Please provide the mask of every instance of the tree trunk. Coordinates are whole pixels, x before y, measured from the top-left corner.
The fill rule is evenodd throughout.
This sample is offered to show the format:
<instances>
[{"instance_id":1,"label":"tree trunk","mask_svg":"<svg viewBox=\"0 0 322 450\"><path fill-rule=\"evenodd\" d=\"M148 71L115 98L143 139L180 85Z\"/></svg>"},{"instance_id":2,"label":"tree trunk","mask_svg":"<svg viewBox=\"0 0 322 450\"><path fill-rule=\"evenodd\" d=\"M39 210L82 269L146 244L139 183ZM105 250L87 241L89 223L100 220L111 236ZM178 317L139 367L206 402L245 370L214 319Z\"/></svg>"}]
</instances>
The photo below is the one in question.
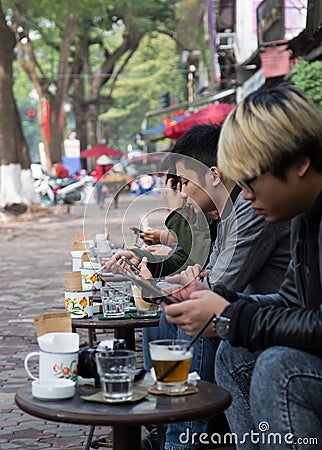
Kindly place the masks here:
<instances>
[{"instance_id":1,"label":"tree trunk","mask_svg":"<svg viewBox=\"0 0 322 450\"><path fill-rule=\"evenodd\" d=\"M12 68L14 52L13 52L16 42L14 34L7 25L2 9L0 7L0 93L1 97L0 108L0 142L1 156L0 179L0 206L6 210L16 213L23 213L26 209L26 204L36 200L34 191L32 188L32 180L30 170L30 160L27 145L23 135L20 119L12 90L13 79Z\"/></svg>"},{"instance_id":2,"label":"tree trunk","mask_svg":"<svg viewBox=\"0 0 322 450\"><path fill-rule=\"evenodd\" d=\"M80 142L80 149L84 151L87 147L86 118L84 110L84 103L85 99L84 88L84 78L85 77L81 76L83 68L83 63L80 57L75 59L71 72L74 76L72 80L71 87L71 96L75 121L77 136ZM82 166L84 168L86 168L86 164L84 160L81 160Z\"/></svg>"},{"instance_id":3,"label":"tree trunk","mask_svg":"<svg viewBox=\"0 0 322 450\"><path fill-rule=\"evenodd\" d=\"M69 86L70 73L68 59L70 55L70 49L73 42L77 26L77 21L76 16L71 13L67 16L66 24L63 37L62 38L59 50L59 61L58 74L64 74L64 77L58 77L57 82L57 91L55 96L51 105L50 122L50 130L51 134L50 141L50 152L53 161L60 161L61 157L64 152L63 146L64 136L64 126L62 113L65 100L66 100Z\"/></svg>"},{"instance_id":4,"label":"tree trunk","mask_svg":"<svg viewBox=\"0 0 322 450\"><path fill-rule=\"evenodd\" d=\"M97 142L98 138L97 137L97 132L98 110L98 101L97 104L95 103L89 105L87 111L87 139L88 143L90 146L94 146Z\"/></svg>"}]
</instances>

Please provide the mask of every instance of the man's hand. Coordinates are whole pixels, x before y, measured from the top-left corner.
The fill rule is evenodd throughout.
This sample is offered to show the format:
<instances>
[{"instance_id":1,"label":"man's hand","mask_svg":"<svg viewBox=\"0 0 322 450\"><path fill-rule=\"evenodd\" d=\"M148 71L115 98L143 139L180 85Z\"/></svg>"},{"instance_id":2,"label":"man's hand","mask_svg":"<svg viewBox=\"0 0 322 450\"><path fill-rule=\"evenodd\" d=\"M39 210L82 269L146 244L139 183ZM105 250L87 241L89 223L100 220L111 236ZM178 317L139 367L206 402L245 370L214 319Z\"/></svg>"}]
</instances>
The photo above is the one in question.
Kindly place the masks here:
<instances>
[{"instance_id":1,"label":"man's hand","mask_svg":"<svg viewBox=\"0 0 322 450\"><path fill-rule=\"evenodd\" d=\"M174 190L173 185L173 180L171 177L167 182L166 189L163 190L161 195L167 206L167 208L171 211L181 208L182 208L186 200L186 195L182 193L180 187L180 183L177 183L177 184Z\"/></svg>"},{"instance_id":2,"label":"man's hand","mask_svg":"<svg viewBox=\"0 0 322 450\"><path fill-rule=\"evenodd\" d=\"M183 302L170 305L162 304L168 322L174 324L186 332L187 334L192 336L196 334L212 314L219 315L230 303L222 297L207 289L196 291L190 294L192 298ZM214 336L212 324L210 324L203 334L203 336Z\"/></svg>"},{"instance_id":3,"label":"man's hand","mask_svg":"<svg viewBox=\"0 0 322 450\"><path fill-rule=\"evenodd\" d=\"M174 285L173 289L170 286L163 290L166 294L170 294L176 301L181 302L191 298L191 294L195 291L204 290L208 289L204 284L197 280L193 278L181 274L165 278L165 281ZM182 286L179 290L178 285Z\"/></svg>"},{"instance_id":4,"label":"man's hand","mask_svg":"<svg viewBox=\"0 0 322 450\"><path fill-rule=\"evenodd\" d=\"M140 238L143 239L144 242L149 245L154 244L159 244L161 243L160 238L160 236L163 230L159 229L150 229L152 230L147 230L139 234Z\"/></svg>"},{"instance_id":5,"label":"man's hand","mask_svg":"<svg viewBox=\"0 0 322 450\"><path fill-rule=\"evenodd\" d=\"M138 267L139 267L140 271L140 276L145 279L153 278L151 273L147 267L147 265L148 261L146 257L143 257L141 262Z\"/></svg>"},{"instance_id":6,"label":"man's hand","mask_svg":"<svg viewBox=\"0 0 322 450\"><path fill-rule=\"evenodd\" d=\"M171 250L172 250L171 247L170 247L160 244L156 245L151 245L146 247L146 250L150 251L151 253L159 255L164 256L168 255Z\"/></svg>"},{"instance_id":7,"label":"man's hand","mask_svg":"<svg viewBox=\"0 0 322 450\"><path fill-rule=\"evenodd\" d=\"M181 275L183 275L189 278L194 278L198 280L202 279L205 276L207 276L207 272L198 264L196 264L192 266L188 266L185 270L181 272Z\"/></svg>"},{"instance_id":8,"label":"man's hand","mask_svg":"<svg viewBox=\"0 0 322 450\"><path fill-rule=\"evenodd\" d=\"M123 255L124 256L130 260L134 265L138 266L140 262L140 259L135 255L132 252L124 250L121 250L116 253L113 256L109 261L105 263L105 267L107 271L116 274L124 272L124 268L126 270L130 270L130 266L120 259Z\"/></svg>"}]
</instances>

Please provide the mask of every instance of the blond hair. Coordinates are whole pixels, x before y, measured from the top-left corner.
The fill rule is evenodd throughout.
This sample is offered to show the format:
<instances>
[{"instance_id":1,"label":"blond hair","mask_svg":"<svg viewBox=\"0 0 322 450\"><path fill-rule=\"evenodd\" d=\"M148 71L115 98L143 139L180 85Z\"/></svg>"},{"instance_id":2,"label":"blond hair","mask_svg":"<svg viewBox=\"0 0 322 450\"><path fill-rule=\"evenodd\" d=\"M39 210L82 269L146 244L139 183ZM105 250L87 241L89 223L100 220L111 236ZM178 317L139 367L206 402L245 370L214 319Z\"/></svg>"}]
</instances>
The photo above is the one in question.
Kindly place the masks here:
<instances>
[{"instance_id":1,"label":"blond hair","mask_svg":"<svg viewBox=\"0 0 322 450\"><path fill-rule=\"evenodd\" d=\"M218 166L226 176L236 181L249 179L268 170L277 176L283 178L286 168L301 154L309 155L311 159L311 165L318 171L322 171L322 117L317 109L301 92L291 87L284 86L266 90L262 90L254 92L241 101L225 120L220 136L218 147Z\"/></svg>"}]
</instances>

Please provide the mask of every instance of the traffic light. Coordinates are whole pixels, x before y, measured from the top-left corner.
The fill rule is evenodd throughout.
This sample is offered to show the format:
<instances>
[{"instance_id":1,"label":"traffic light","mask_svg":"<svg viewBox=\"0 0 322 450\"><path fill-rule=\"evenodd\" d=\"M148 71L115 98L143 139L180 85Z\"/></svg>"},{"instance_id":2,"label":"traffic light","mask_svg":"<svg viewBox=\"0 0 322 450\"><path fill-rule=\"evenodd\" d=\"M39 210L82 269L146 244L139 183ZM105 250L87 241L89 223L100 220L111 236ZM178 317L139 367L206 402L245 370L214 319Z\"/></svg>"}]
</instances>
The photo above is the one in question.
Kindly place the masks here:
<instances>
[{"instance_id":1,"label":"traffic light","mask_svg":"<svg viewBox=\"0 0 322 450\"><path fill-rule=\"evenodd\" d=\"M165 93L160 96L160 104L161 108L166 108L170 106L170 96L169 92Z\"/></svg>"}]
</instances>

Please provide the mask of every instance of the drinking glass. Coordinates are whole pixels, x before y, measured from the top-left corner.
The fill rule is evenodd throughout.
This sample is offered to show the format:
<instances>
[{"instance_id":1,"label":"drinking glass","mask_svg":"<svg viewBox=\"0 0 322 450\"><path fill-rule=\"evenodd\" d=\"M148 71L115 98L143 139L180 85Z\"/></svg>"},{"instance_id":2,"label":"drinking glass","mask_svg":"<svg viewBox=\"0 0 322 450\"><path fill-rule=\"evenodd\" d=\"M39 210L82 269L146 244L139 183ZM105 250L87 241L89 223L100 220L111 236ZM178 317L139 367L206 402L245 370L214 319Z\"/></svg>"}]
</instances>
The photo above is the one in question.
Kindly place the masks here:
<instances>
[{"instance_id":1,"label":"drinking glass","mask_svg":"<svg viewBox=\"0 0 322 450\"><path fill-rule=\"evenodd\" d=\"M187 388L187 381L193 355L193 345L189 349L190 341L186 340L174 340L169 339L165 340L158 340L149 342L149 349L157 381L157 389L168 392L184 392Z\"/></svg>"},{"instance_id":2,"label":"drinking glass","mask_svg":"<svg viewBox=\"0 0 322 450\"><path fill-rule=\"evenodd\" d=\"M104 317L121 317L125 315L124 306L124 301L122 293L116 290L109 287L101 287L101 294L103 314Z\"/></svg>"},{"instance_id":3,"label":"drinking glass","mask_svg":"<svg viewBox=\"0 0 322 450\"><path fill-rule=\"evenodd\" d=\"M135 285L132 285L132 289L137 315L142 317L147 316L155 316L157 315L159 311L159 307L160 306L155 303L147 302L142 298L142 288L139 287Z\"/></svg>"},{"instance_id":4,"label":"drinking glass","mask_svg":"<svg viewBox=\"0 0 322 450\"><path fill-rule=\"evenodd\" d=\"M113 289L122 295L124 306L124 310L126 311L130 311L132 292L132 285L131 281L121 281L119 282L108 282L106 283L106 287Z\"/></svg>"},{"instance_id":5,"label":"drinking glass","mask_svg":"<svg viewBox=\"0 0 322 450\"><path fill-rule=\"evenodd\" d=\"M96 355L97 368L103 392L104 398L111 402L119 402L131 400L133 395L133 385L136 366L136 352L129 350L113 350L115 351L101 352L97 352Z\"/></svg>"}]
</instances>

